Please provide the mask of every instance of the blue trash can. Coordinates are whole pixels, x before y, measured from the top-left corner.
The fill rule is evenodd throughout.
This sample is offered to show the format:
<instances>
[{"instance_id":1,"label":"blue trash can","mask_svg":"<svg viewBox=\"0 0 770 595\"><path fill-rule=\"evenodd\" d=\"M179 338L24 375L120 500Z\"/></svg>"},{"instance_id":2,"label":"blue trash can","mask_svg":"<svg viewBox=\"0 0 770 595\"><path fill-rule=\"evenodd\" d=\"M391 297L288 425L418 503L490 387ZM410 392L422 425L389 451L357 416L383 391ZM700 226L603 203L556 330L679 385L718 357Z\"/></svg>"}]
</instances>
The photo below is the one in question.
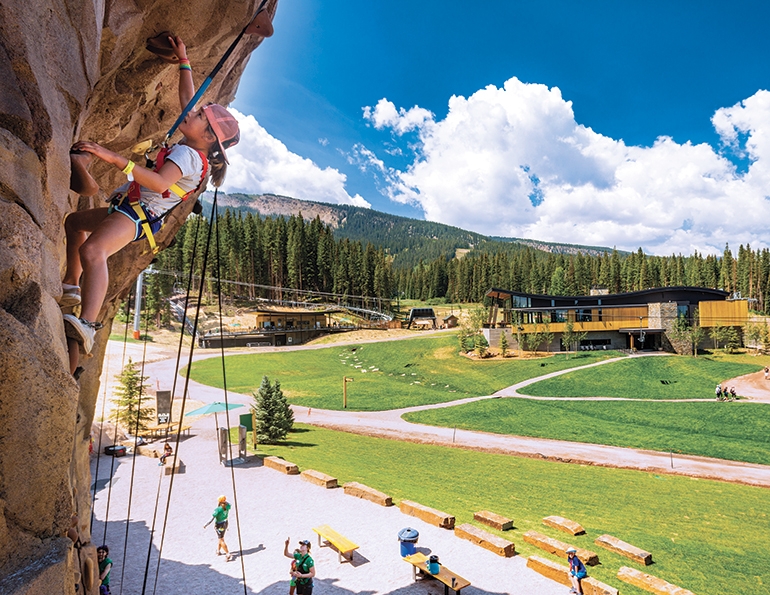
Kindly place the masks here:
<instances>
[{"instance_id":1,"label":"blue trash can","mask_svg":"<svg viewBox=\"0 0 770 595\"><path fill-rule=\"evenodd\" d=\"M405 528L398 532L398 539L400 543L400 549L401 557L405 557L413 554L416 552L415 547L419 537L419 532L412 528Z\"/></svg>"}]
</instances>

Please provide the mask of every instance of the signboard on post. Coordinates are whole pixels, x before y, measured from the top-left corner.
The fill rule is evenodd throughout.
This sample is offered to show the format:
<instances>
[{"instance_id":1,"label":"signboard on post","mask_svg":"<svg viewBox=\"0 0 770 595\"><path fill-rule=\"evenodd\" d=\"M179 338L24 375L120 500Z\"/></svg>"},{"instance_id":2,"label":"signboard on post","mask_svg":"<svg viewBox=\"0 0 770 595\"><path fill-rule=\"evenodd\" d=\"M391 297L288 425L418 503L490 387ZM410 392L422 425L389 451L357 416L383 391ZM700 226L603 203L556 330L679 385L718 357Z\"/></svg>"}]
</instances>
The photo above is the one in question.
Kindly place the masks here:
<instances>
[{"instance_id":1,"label":"signboard on post","mask_svg":"<svg viewBox=\"0 0 770 595\"><path fill-rule=\"evenodd\" d=\"M171 412L171 391L167 390L156 390L156 404L157 424L164 424L170 422Z\"/></svg>"}]
</instances>

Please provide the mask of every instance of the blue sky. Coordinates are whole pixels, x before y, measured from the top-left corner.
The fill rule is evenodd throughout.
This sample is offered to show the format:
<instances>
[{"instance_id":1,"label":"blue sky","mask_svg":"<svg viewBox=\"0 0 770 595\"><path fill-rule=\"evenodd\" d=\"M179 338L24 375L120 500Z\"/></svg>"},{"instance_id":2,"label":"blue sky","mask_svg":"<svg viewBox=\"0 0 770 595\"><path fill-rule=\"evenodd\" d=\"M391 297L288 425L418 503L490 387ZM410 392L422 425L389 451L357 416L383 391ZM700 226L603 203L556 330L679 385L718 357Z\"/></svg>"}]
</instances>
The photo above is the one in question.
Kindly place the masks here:
<instances>
[{"instance_id":1,"label":"blue sky","mask_svg":"<svg viewBox=\"0 0 770 595\"><path fill-rule=\"evenodd\" d=\"M274 34L253 53L232 107L251 118L241 124L249 139L241 144L225 188L231 191L274 192L305 199L366 204L383 211L444 222L483 233L644 249L653 253L721 251L725 242L768 245L762 221L770 211L764 183L770 180L770 146L762 142L770 130L770 101L763 90L768 88L770 38L765 29L770 8L762 2L642 2L490 1L477 3L441 1L280 0ZM753 225L743 221L746 212L755 213ZM725 212L739 205L740 214Z\"/></svg>"}]
</instances>

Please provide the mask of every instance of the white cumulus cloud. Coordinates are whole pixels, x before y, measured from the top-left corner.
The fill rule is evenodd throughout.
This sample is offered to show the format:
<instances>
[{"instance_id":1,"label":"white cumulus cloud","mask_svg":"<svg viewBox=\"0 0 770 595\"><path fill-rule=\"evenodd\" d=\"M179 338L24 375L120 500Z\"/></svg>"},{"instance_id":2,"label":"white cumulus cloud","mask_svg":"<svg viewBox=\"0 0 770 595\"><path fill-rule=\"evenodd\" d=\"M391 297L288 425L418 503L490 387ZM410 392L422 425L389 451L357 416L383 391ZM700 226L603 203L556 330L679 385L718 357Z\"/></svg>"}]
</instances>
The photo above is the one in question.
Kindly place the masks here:
<instances>
[{"instance_id":1,"label":"white cumulus cloud","mask_svg":"<svg viewBox=\"0 0 770 595\"><path fill-rule=\"evenodd\" d=\"M426 218L487 234L534 238L540 240L615 246L628 250L640 246L653 253L721 252L726 243L769 247L770 195L770 92L761 91L735 106L718 110L711 121L726 147L749 157L748 171L739 173L733 163L708 144L677 143L669 137L661 137L650 147L629 146L576 122L571 102L564 99L559 89L524 83L513 77L500 88L491 85L467 97L452 96L446 118L441 120L417 105L407 111L382 98L374 108L364 108L364 115L376 128L392 130L396 136L415 129L418 139L414 161L403 171L389 170L385 193L395 200L421 206ZM372 153L367 159L373 170L387 171Z\"/></svg>"},{"instance_id":2,"label":"white cumulus cloud","mask_svg":"<svg viewBox=\"0 0 770 595\"><path fill-rule=\"evenodd\" d=\"M250 115L245 115L231 109L234 116L238 119L241 133L239 144L227 151L230 164L222 190L230 193L239 192L255 194L268 193L289 196L298 199L370 207L369 203L359 195L350 196L345 187L347 179L344 174L333 168L321 168L311 160L291 152L282 142L272 136Z\"/></svg>"}]
</instances>

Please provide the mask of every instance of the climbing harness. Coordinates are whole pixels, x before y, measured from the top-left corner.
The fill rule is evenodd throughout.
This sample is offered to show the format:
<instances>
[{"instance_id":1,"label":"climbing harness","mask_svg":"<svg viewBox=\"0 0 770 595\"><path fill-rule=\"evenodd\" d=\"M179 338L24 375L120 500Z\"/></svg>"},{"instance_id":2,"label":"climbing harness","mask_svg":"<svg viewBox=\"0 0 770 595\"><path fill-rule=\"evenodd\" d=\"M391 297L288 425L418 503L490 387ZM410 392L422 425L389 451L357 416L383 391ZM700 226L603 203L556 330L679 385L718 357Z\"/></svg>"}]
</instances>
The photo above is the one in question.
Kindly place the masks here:
<instances>
[{"instance_id":1,"label":"climbing harness","mask_svg":"<svg viewBox=\"0 0 770 595\"><path fill-rule=\"evenodd\" d=\"M120 205L127 199L129 206L135 211L144 236L148 241L153 254L157 254L160 249L156 243L152 229L152 225L165 219L181 202L176 205L158 217L151 217L141 202L141 187L137 181L131 180L126 194L118 194L111 203L116 207ZM202 151L195 149L201 158L203 167L200 181L194 190L186 192L175 183L162 193L163 198L169 198L172 192L178 196L182 201L186 201L190 196L198 192L204 183L208 173L209 166L207 157ZM171 149L165 146L159 152L152 168L156 173L163 166ZM151 163L148 158L148 168Z\"/></svg>"},{"instance_id":2,"label":"climbing harness","mask_svg":"<svg viewBox=\"0 0 770 595\"><path fill-rule=\"evenodd\" d=\"M161 149L156 162L155 172L161 167L168 150L169 141L189 112L194 108L245 34L256 34L268 37L273 34L272 24L265 8L268 0L262 0L259 5L254 16L237 36L182 111L177 119L167 133L161 145ZM155 241L151 226L158 221L162 220L170 213L171 209L160 217L150 218L139 202L140 195L138 182L132 181L128 191L129 204L136 214L142 230L149 243L153 254L157 254L160 249ZM205 179L209 163L201 152L204 165L203 175L200 183L194 191L186 193L174 183L168 190L174 192L184 201L192 194L198 191ZM150 139L133 146L132 152L144 155L149 164L148 154L156 148ZM158 53L158 48L148 46L153 52ZM162 195L169 197L168 191Z\"/></svg>"}]
</instances>

